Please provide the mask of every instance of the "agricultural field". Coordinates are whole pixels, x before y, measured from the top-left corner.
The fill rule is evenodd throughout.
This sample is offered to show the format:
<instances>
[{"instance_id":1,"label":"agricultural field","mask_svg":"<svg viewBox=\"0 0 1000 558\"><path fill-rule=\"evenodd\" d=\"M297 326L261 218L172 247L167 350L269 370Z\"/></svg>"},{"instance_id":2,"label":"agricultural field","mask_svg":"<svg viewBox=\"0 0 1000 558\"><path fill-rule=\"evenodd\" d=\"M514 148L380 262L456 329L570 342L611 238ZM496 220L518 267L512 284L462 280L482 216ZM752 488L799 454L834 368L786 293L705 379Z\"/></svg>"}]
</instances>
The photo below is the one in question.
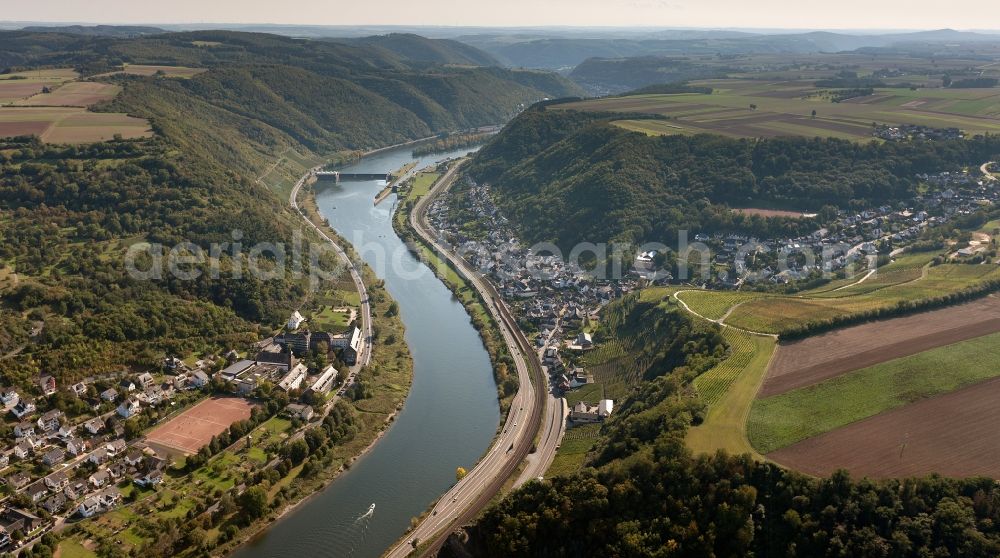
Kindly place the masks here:
<instances>
[{"instance_id":1,"label":"agricultural field","mask_svg":"<svg viewBox=\"0 0 1000 558\"><path fill-rule=\"evenodd\" d=\"M599 436L601 424L584 424L567 429L554 459L546 472L546 476L557 476L568 475L580 470L588 453L593 447Z\"/></svg>"},{"instance_id":2,"label":"agricultural field","mask_svg":"<svg viewBox=\"0 0 1000 558\"><path fill-rule=\"evenodd\" d=\"M164 77L186 78L190 78L208 70L205 68L197 68L178 66L156 65L147 65L125 64L122 71L112 73L123 73L131 75L148 76L156 75L160 71Z\"/></svg>"},{"instance_id":3,"label":"agricultural field","mask_svg":"<svg viewBox=\"0 0 1000 558\"><path fill-rule=\"evenodd\" d=\"M912 90L908 88L878 88L873 95L832 103L824 90L815 87L812 79L783 79L776 81L759 77L752 79L723 79L692 82L691 85L713 87L713 93L660 94L602 98L558 105L558 109L568 109L663 115L667 120L647 120L625 119L615 123L624 128L653 135L713 133L734 137L820 136L862 141L872 139L872 123L923 125L936 128L958 127L970 135L1000 132L1000 88L960 89L929 87Z\"/></svg>"},{"instance_id":4,"label":"agricultural field","mask_svg":"<svg viewBox=\"0 0 1000 558\"><path fill-rule=\"evenodd\" d=\"M72 68L60 69L34 70L0 75L0 106L27 98L41 92L45 87L54 88L66 82L76 79L78 75Z\"/></svg>"},{"instance_id":5,"label":"agricultural field","mask_svg":"<svg viewBox=\"0 0 1000 558\"><path fill-rule=\"evenodd\" d=\"M69 107L1 107L0 112L0 136L37 135L44 141L50 143L88 143L113 139L116 135L126 139L149 137L153 133L147 120L116 113L94 113L81 108Z\"/></svg>"},{"instance_id":6,"label":"agricultural field","mask_svg":"<svg viewBox=\"0 0 1000 558\"><path fill-rule=\"evenodd\" d=\"M676 292L675 297L687 304L690 310L709 320L721 320L728 315L733 308L748 302L765 298L770 295L749 291L698 291L690 290Z\"/></svg>"},{"instance_id":7,"label":"agricultural field","mask_svg":"<svg viewBox=\"0 0 1000 558\"><path fill-rule=\"evenodd\" d=\"M724 333L732 351L731 356L696 380L695 387L709 401L709 408L703 422L689 430L686 441L689 448L696 453L713 453L721 448L733 454L747 453L760 457L747 439L745 427L750 409L772 356L776 342L773 338L743 333L727 328Z\"/></svg>"},{"instance_id":8,"label":"agricultural field","mask_svg":"<svg viewBox=\"0 0 1000 558\"><path fill-rule=\"evenodd\" d=\"M842 374L877 364L886 360L912 355L930 349L1000 332L1000 297L995 295L963 304L907 316L849 327L800 340L780 343L760 392L760 397L769 397L815 384Z\"/></svg>"},{"instance_id":9,"label":"agricultural field","mask_svg":"<svg viewBox=\"0 0 1000 558\"><path fill-rule=\"evenodd\" d=\"M1000 267L988 265L946 264L927 268L918 278L913 271L898 270L885 272L891 284L879 284L877 280L869 286L866 282L842 291L805 294L799 296L771 297L764 300L749 301L733 309L726 321L728 325L749 330L775 334L779 334L806 323L848 316L852 314L894 306L902 301L917 301L958 292L986 281L1000 279Z\"/></svg>"},{"instance_id":10,"label":"agricultural field","mask_svg":"<svg viewBox=\"0 0 1000 558\"><path fill-rule=\"evenodd\" d=\"M120 92L120 87L114 85L97 82L89 82L73 81L60 86L54 89L49 93L39 93L28 98L17 101L13 104L17 106L49 106L72 107L88 107L99 102L113 99Z\"/></svg>"},{"instance_id":11,"label":"agricultural field","mask_svg":"<svg viewBox=\"0 0 1000 558\"><path fill-rule=\"evenodd\" d=\"M750 441L757 450L766 454L798 442L873 416L935 396L951 392L1000 375L996 362L1000 361L1000 334L993 334L896 359L832 378L817 384L757 400L753 405L747 425Z\"/></svg>"},{"instance_id":12,"label":"agricultural field","mask_svg":"<svg viewBox=\"0 0 1000 558\"><path fill-rule=\"evenodd\" d=\"M856 477L891 478L922 476L935 473L950 477L966 477L981 476L1000 479L1000 430L996 426L1000 420L1000 377L945 394L928 398L799 442L768 454L768 458L788 467L814 475L827 476L837 469L846 469Z\"/></svg>"}]
</instances>

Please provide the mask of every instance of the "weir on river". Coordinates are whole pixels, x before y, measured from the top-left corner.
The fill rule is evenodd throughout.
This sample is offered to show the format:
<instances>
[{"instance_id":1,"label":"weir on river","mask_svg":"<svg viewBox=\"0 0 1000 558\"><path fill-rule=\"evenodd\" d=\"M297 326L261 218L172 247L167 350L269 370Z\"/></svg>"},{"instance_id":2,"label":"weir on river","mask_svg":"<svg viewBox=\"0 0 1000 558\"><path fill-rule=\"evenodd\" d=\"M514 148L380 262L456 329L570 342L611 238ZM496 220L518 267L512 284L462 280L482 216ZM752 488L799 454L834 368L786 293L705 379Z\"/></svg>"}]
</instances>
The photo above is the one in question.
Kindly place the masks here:
<instances>
[{"instance_id":1,"label":"weir on river","mask_svg":"<svg viewBox=\"0 0 1000 558\"><path fill-rule=\"evenodd\" d=\"M369 181L380 180L388 182L392 180L392 176L390 172L382 173L358 173L335 171L318 171L314 173L318 180L323 181L331 181L335 182L348 181Z\"/></svg>"},{"instance_id":2,"label":"weir on river","mask_svg":"<svg viewBox=\"0 0 1000 558\"><path fill-rule=\"evenodd\" d=\"M415 259L392 229L391 212L395 204L372 205L372 198L386 185L373 179L343 187L335 182L322 182L316 185L318 209L344 239L353 244L363 259L373 267L398 305L415 368L412 387L404 407L382 439L326 489L287 515L261 536L233 554L238 558L306 557L378 557L405 533L413 517L420 515L455 482L456 467L471 469L488 448L500 419L496 388L488 355L464 308L430 270L415 271L424 264ZM397 169L414 160L408 147L379 153L342 169L351 174L377 173L378 169ZM465 155L469 150L463 150L418 158L420 168L446 158ZM374 502L374 512L360 520Z\"/></svg>"}]
</instances>

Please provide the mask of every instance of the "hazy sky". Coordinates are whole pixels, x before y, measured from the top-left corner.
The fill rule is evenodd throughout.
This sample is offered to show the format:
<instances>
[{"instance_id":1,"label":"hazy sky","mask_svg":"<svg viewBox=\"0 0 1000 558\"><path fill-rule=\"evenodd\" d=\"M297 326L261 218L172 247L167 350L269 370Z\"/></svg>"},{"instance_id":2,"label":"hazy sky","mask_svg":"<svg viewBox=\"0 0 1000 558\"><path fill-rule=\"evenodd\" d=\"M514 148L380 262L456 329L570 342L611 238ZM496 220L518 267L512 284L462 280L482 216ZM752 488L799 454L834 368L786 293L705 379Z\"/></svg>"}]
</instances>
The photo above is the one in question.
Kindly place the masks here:
<instances>
[{"instance_id":1,"label":"hazy sky","mask_svg":"<svg viewBox=\"0 0 1000 558\"><path fill-rule=\"evenodd\" d=\"M563 25L570 26L740 27L749 28L934 29L948 27L963 29L1000 29L1000 13L995 0L950 0L946 2L927 0L513 0L81 0L0 0L0 19L8 21L36 21L114 23L269 23L335 25L369 24L519 26Z\"/></svg>"}]
</instances>

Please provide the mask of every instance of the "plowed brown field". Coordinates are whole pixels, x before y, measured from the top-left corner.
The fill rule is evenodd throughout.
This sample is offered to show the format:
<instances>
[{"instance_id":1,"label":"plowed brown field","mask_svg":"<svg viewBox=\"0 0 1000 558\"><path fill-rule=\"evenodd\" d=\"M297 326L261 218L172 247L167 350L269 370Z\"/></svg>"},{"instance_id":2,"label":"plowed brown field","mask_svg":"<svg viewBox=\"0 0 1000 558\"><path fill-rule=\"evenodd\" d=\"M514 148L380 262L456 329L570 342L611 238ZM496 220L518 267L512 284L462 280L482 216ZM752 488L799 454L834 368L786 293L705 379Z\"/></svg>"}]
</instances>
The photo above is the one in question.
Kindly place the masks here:
<instances>
[{"instance_id":1,"label":"plowed brown field","mask_svg":"<svg viewBox=\"0 0 1000 558\"><path fill-rule=\"evenodd\" d=\"M935 473L955 477L985 476L1000 478L1000 395L1000 377L949 393L917 402L802 441L768 454L769 458L782 465L814 475L825 476L838 469L846 469L856 476L883 478L917 476Z\"/></svg>"},{"instance_id":2,"label":"plowed brown field","mask_svg":"<svg viewBox=\"0 0 1000 558\"><path fill-rule=\"evenodd\" d=\"M830 378L882 362L993 333L1000 332L1000 296L991 296L973 302L905 317L864 324L789 343L783 343L778 347L758 396L762 398L780 394L795 389L815 384Z\"/></svg>"}]
</instances>

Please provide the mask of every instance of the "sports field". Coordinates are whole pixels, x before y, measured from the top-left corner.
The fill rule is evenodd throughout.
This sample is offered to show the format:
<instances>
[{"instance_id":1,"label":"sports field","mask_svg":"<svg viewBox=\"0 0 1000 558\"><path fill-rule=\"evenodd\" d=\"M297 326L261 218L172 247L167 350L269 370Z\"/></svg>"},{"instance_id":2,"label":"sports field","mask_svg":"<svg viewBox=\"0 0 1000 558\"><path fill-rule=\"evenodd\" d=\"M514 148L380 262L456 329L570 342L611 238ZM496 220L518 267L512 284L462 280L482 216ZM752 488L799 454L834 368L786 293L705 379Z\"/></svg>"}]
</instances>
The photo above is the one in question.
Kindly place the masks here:
<instances>
[{"instance_id":1,"label":"sports field","mask_svg":"<svg viewBox=\"0 0 1000 558\"><path fill-rule=\"evenodd\" d=\"M217 398L213 397L201 402L150 432L146 439L148 443L188 454L196 453L201 447L209 443L213 437L223 432L236 421L249 419L253 405L243 398Z\"/></svg>"},{"instance_id":2,"label":"sports field","mask_svg":"<svg viewBox=\"0 0 1000 558\"><path fill-rule=\"evenodd\" d=\"M930 87L913 90L906 88L877 88L874 95L832 103L826 90L816 88L812 80L724 79L695 82L691 84L713 87L713 94L662 94L604 98L559 105L558 109L567 109L655 114L665 116L667 120L624 120L616 122L620 127L653 135L713 133L736 137L819 136L855 140L872 139L872 123L923 125L936 128L958 127L968 134L1000 133L1000 88L962 89Z\"/></svg>"}]
</instances>

